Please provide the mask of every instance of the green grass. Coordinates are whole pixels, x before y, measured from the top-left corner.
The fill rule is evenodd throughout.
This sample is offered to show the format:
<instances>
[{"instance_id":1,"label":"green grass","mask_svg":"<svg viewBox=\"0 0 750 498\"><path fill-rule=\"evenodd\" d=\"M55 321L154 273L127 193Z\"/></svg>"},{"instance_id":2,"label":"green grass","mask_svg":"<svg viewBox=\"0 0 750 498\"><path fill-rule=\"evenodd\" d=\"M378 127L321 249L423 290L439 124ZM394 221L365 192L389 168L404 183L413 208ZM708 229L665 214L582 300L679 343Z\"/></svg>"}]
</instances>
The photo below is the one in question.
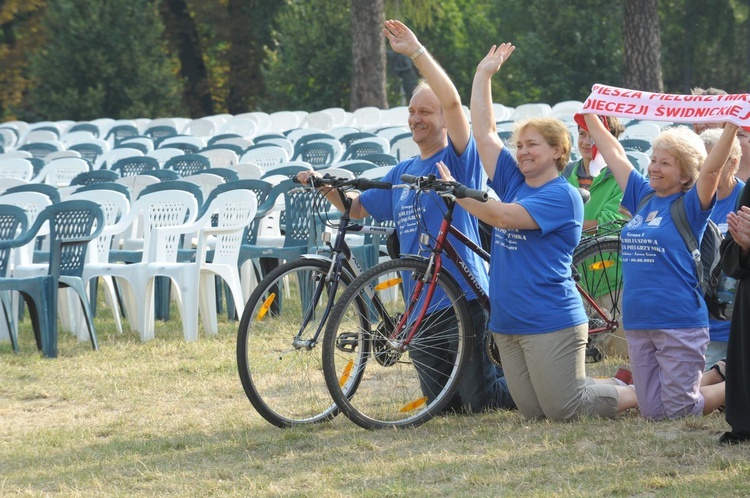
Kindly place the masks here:
<instances>
[{"instance_id":1,"label":"green grass","mask_svg":"<svg viewBox=\"0 0 750 498\"><path fill-rule=\"evenodd\" d=\"M20 354L12 354L9 342L0 343L0 495L59 496L394 496L750 496L750 447L721 447L716 439L728 427L720 414L677 421L649 422L630 412L615 420L587 419L568 424L525 420L516 412L496 412L470 416L445 416L412 430L364 431L341 416L331 423L284 430L271 426L256 414L245 397L236 372L235 349L236 322L221 320L219 336L201 336L197 343L184 343L176 309L170 322L157 322L155 340L144 343L133 333L117 334L105 309L96 320L100 343L100 352L61 331L58 360L42 359L35 349L28 321L23 323ZM619 362L615 359L591 366L592 375L613 374Z\"/></svg>"}]
</instances>

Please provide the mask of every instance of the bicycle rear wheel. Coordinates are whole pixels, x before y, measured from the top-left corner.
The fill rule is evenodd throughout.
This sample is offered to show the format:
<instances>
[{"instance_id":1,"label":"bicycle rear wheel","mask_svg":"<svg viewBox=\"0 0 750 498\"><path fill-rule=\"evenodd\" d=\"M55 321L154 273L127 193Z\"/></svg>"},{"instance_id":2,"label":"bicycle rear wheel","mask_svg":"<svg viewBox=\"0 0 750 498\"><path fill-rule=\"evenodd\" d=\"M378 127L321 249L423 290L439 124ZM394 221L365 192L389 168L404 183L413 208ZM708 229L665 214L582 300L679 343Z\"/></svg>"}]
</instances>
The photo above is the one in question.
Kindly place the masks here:
<instances>
[{"instance_id":1,"label":"bicycle rear wheel","mask_svg":"<svg viewBox=\"0 0 750 498\"><path fill-rule=\"evenodd\" d=\"M346 271L342 270L338 284L324 281L332 263L323 260L301 259L283 265L270 272L257 286L247 302L238 328L237 349L238 372L246 395L258 413L271 423L279 427L286 427L329 420L337 414L337 408L330 396L323 377L319 339L315 335L325 315L331 291L339 295L354 278ZM310 320L303 326L305 312ZM316 290L319 296L315 301Z\"/></svg>"},{"instance_id":2,"label":"bicycle rear wheel","mask_svg":"<svg viewBox=\"0 0 750 498\"><path fill-rule=\"evenodd\" d=\"M414 330L415 321L422 305L409 310L404 299L403 282L423 277L427 269L425 261L402 259L385 262L370 269L352 282L333 308L323 340L323 365L326 382L334 400L350 420L365 428L408 427L420 425L452 405L462 367L467 358L471 331L467 330L471 320L463 294L453 280L444 274L438 279L430 313L424 317L420 326ZM412 331L414 335L409 342L402 342ZM418 297L423 298L427 291L426 284Z\"/></svg>"},{"instance_id":3,"label":"bicycle rear wheel","mask_svg":"<svg viewBox=\"0 0 750 498\"><path fill-rule=\"evenodd\" d=\"M573 256L573 264L589 322L589 342L586 355L595 361L599 361L607 350L614 349L606 344L612 341L623 340L621 302L623 281L620 254L620 240L618 236L603 236L584 240L576 249ZM620 331L618 339L614 334Z\"/></svg>"}]
</instances>

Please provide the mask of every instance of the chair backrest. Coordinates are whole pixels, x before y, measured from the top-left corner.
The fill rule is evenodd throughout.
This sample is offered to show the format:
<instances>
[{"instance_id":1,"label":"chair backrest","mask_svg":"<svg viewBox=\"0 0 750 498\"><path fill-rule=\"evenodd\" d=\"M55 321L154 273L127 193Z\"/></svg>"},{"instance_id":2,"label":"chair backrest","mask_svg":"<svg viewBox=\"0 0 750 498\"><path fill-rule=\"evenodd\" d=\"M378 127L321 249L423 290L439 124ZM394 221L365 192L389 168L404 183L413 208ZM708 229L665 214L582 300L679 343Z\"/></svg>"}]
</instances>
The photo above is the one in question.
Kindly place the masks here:
<instances>
[{"instance_id":1,"label":"chair backrest","mask_svg":"<svg viewBox=\"0 0 750 498\"><path fill-rule=\"evenodd\" d=\"M130 208L129 191L124 186L112 183L108 188L92 189L79 189L68 196L68 200L72 200L81 199L96 202L101 208L103 215L103 222L105 227L114 225L120 218L128 213ZM91 241L89 251L88 258L90 262L96 262L105 263L109 261L109 254L112 244L113 234L100 234L97 238Z\"/></svg>"},{"instance_id":2,"label":"chair backrest","mask_svg":"<svg viewBox=\"0 0 750 498\"><path fill-rule=\"evenodd\" d=\"M357 109L353 111L354 119L354 125L360 129L373 128L379 125L381 118L381 111L379 108L372 106L365 106Z\"/></svg>"},{"instance_id":3,"label":"chair backrest","mask_svg":"<svg viewBox=\"0 0 750 498\"><path fill-rule=\"evenodd\" d=\"M175 171L183 177L195 174L211 167L211 163L208 157L198 154L185 154L180 156L176 156L167 160L161 169L169 169Z\"/></svg>"},{"instance_id":4,"label":"chair backrest","mask_svg":"<svg viewBox=\"0 0 750 498\"><path fill-rule=\"evenodd\" d=\"M0 204L0 242L11 241L16 239L28 229L28 220L25 210L21 207L10 204ZM13 247L9 246L0 248L0 277L4 278L8 276L8 271L11 265L10 256Z\"/></svg>"},{"instance_id":5,"label":"chair backrest","mask_svg":"<svg viewBox=\"0 0 750 498\"><path fill-rule=\"evenodd\" d=\"M69 183L70 186L80 186L99 183L115 182L119 176L117 172L112 170L94 170L81 173L75 176Z\"/></svg>"},{"instance_id":6,"label":"chair backrest","mask_svg":"<svg viewBox=\"0 0 750 498\"><path fill-rule=\"evenodd\" d=\"M200 194L200 188L196 185L180 181L158 183L149 187L131 204L131 210L128 215L128 220L132 220L142 215L141 221L143 236L143 261L176 261L177 253L181 246L181 239L178 235L161 238L158 244L154 243L154 229L161 227L172 226L193 222L197 215L199 202L195 195L189 189L175 188L165 188L146 191L150 188L184 183L196 188Z\"/></svg>"},{"instance_id":7,"label":"chair backrest","mask_svg":"<svg viewBox=\"0 0 750 498\"><path fill-rule=\"evenodd\" d=\"M217 130L216 124L211 120L204 118L197 118L190 121L183 130L183 133L196 137L209 137L215 134Z\"/></svg>"},{"instance_id":8,"label":"chair backrest","mask_svg":"<svg viewBox=\"0 0 750 498\"><path fill-rule=\"evenodd\" d=\"M155 158L147 156L136 156L132 157L126 157L118 160L111 166L110 170L115 172L121 177L140 175L159 168L159 163Z\"/></svg>"},{"instance_id":9,"label":"chair backrest","mask_svg":"<svg viewBox=\"0 0 750 498\"><path fill-rule=\"evenodd\" d=\"M291 164L277 166L266 171L261 177L261 179L266 179L272 176L276 176L278 175L286 177L287 179L291 179L297 175L301 171L311 170L311 167L308 166ZM324 171L329 168L325 168Z\"/></svg>"},{"instance_id":10,"label":"chair backrest","mask_svg":"<svg viewBox=\"0 0 750 498\"><path fill-rule=\"evenodd\" d=\"M390 149L389 143L383 137L372 137L374 138L358 140L350 144L347 148L342 159L358 159L371 154L377 154L388 153Z\"/></svg>"},{"instance_id":11,"label":"chair backrest","mask_svg":"<svg viewBox=\"0 0 750 498\"><path fill-rule=\"evenodd\" d=\"M30 183L29 181L18 178L0 178L0 194L7 191L9 189L18 186L26 185Z\"/></svg>"},{"instance_id":12,"label":"chair backrest","mask_svg":"<svg viewBox=\"0 0 750 498\"><path fill-rule=\"evenodd\" d=\"M157 148L145 155L148 157L152 157L156 159L159 165L159 168L162 168L166 161L174 157L179 156L185 154L183 150L176 148L166 147L161 148Z\"/></svg>"},{"instance_id":13,"label":"chair backrest","mask_svg":"<svg viewBox=\"0 0 750 498\"><path fill-rule=\"evenodd\" d=\"M239 161L238 154L234 151L228 148L216 147L209 149L204 149L197 153L208 158L210 163L210 167L215 168L225 168L230 167Z\"/></svg>"},{"instance_id":14,"label":"chair backrest","mask_svg":"<svg viewBox=\"0 0 750 498\"><path fill-rule=\"evenodd\" d=\"M178 180L182 178L177 172L173 170L163 169L154 169L143 173L146 175L156 177L160 182Z\"/></svg>"},{"instance_id":15,"label":"chair backrest","mask_svg":"<svg viewBox=\"0 0 750 498\"><path fill-rule=\"evenodd\" d=\"M155 141L159 141L165 138L177 135L177 131L175 127L170 125L153 125L146 128L143 135L150 137Z\"/></svg>"},{"instance_id":16,"label":"chair backrest","mask_svg":"<svg viewBox=\"0 0 750 498\"><path fill-rule=\"evenodd\" d=\"M21 158L10 158L6 159L0 159L0 178L18 178L29 181L33 178L34 169L32 164L29 160Z\"/></svg>"},{"instance_id":17,"label":"chair backrest","mask_svg":"<svg viewBox=\"0 0 750 498\"><path fill-rule=\"evenodd\" d=\"M133 137L125 138L116 145L116 148L124 147L128 147L135 148L142 151L145 155L146 154L154 149L154 145L153 141L150 137L142 136L135 136Z\"/></svg>"},{"instance_id":18,"label":"chair backrest","mask_svg":"<svg viewBox=\"0 0 750 498\"><path fill-rule=\"evenodd\" d=\"M97 140L96 142L92 141L73 144L68 147L68 150L72 150L77 152L85 159L93 165L97 164L97 160L104 152L108 150L108 144L102 140Z\"/></svg>"},{"instance_id":19,"label":"chair backrest","mask_svg":"<svg viewBox=\"0 0 750 498\"><path fill-rule=\"evenodd\" d=\"M392 166L398 164L398 159L394 156L390 154L382 153L376 153L374 154L369 154L361 157L358 159L366 160L374 163L380 166Z\"/></svg>"},{"instance_id":20,"label":"chair backrest","mask_svg":"<svg viewBox=\"0 0 750 498\"><path fill-rule=\"evenodd\" d=\"M319 141L310 141L300 146L295 145L295 154L292 158L292 160L301 160L309 163L315 168L321 168L331 164L336 159L336 155L333 147L331 144Z\"/></svg>"},{"instance_id":21,"label":"chair backrest","mask_svg":"<svg viewBox=\"0 0 750 498\"><path fill-rule=\"evenodd\" d=\"M207 145L206 140L200 137L182 134L184 135L178 135L167 137L159 141L156 148L168 147L181 149L186 153L193 153L204 148Z\"/></svg>"},{"instance_id":22,"label":"chair backrest","mask_svg":"<svg viewBox=\"0 0 750 498\"><path fill-rule=\"evenodd\" d=\"M64 146L61 142L51 141L47 141L45 142L39 142L27 143L19 147L18 150L26 151L32 154L32 157L43 159L49 154L60 150L64 150Z\"/></svg>"},{"instance_id":23,"label":"chair backrest","mask_svg":"<svg viewBox=\"0 0 750 498\"><path fill-rule=\"evenodd\" d=\"M333 167L349 171L356 177L359 177L364 172L379 166L369 161L363 160L345 160L333 164L332 167ZM325 174L326 170L325 169L320 171Z\"/></svg>"},{"instance_id":24,"label":"chair backrest","mask_svg":"<svg viewBox=\"0 0 750 498\"><path fill-rule=\"evenodd\" d=\"M98 204L91 201L78 199L64 201L48 206L37 218L35 225L48 221L49 229L50 248L49 257L49 274L56 276L81 276L83 271L89 242L98 236L104 227L104 214Z\"/></svg>"},{"instance_id":25,"label":"chair backrest","mask_svg":"<svg viewBox=\"0 0 750 498\"><path fill-rule=\"evenodd\" d=\"M399 162L420 154L421 152L417 143L412 139L412 135L410 134L405 134L395 138L391 145L390 154L395 156Z\"/></svg>"},{"instance_id":26,"label":"chair backrest","mask_svg":"<svg viewBox=\"0 0 750 498\"><path fill-rule=\"evenodd\" d=\"M155 193L176 190L186 191L191 194L196 200L198 209L202 206L204 198L203 191L200 186L195 183L182 180L177 180L173 181L156 183L145 187L138 196L138 198Z\"/></svg>"},{"instance_id":27,"label":"chair backrest","mask_svg":"<svg viewBox=\"0 0 750 498\"><path fill-rule=\"evenodd\" d=\"M290 158L294 153L294 144L288 138L284 137L275 137L271 136L260 140L256 140L255 143L257 144L270 145L274 145L282 147L286 150Z\"/></svg>"},{"instance_id":28,"label":"chair backrest","mask_svg":"<svg viewBox=\"0 0 750 498\"><path fill-rule=\"evenodd\" d=\"M215 235L213 245L214 252L212 264L225 264L232 267L236 267L245 229L254 219L257 211L258 205L256 194L252 189L238 188L224 190L206 200L207 206L203 216L212 217L212 225L218 228L237 228L234 232Z\"/></svg>"},{"instance_id":29,"label":"chair backrest","mask_svg":"<svg viewBox=\"0 0 750 498\"><path fill-rule=\"evenodd\" d=\"M298 115L292 111L277 111L269 114L269 128L274 131L279 131L281 132L295 128L301 125Z\"/></svg>"},{"instance_id":30,"label":"chair backrest","mask_svg":"<svg viewBox=\"0 0 750 498\"><path fill-rule=\"evenodd\" d=\"M261 145L253 145L240 158L240 163L249 163L256 164L262 168L264 172L270 167L290 160L290 156L282 147L270 145L265 146Z\"/></svg>"},{"instance_id":31,"label":"chair backrest","mask_svg":"<svg viewBox=\"0 0 750 498\"><path fill-rule=\"evenodd\" d=\"M122 147L120 148L115 148L104 152L99 156L98 156L94 165L94 169L111 169L115 162L123 158L136 157L141 157L145 154L141 150L128 147Z\"/></svg>"},{"instance_id":32,"label":"chair backrest","mask_svg":"<svg viewBox=\"0 0 750 498\"><path fill-rule=\"evenodd\" d=\"M388 172L392 170L393 166L391 165L384 166L380 166L365 171L360 174L360 177L374 180L378 180L385 176Z\"/></svg>"},{"instance_id":33,"label":"chair backrest","mask_svg":"<svg viewBox=\"0 0 750 498\"><path fill-rule=\"evenodd\" d=\"M377 137L377 135L371 132L356 131L351 133L346 134L338 138L344 147L347 148L354 142L359 140Z\"/></svg>"},{"instance_id":34,"label":"chair backrest","mask_svg":"<svg viewBox=\"0 0 750 498\"><path fill-rule=\"evenodd\" d=\"M263 174L263 169L259 165L248 163L238 163L240 164L232 165L232 169L237 172L238 176L240 180L246 179L259 180Z\"/></svg>"},{"instance_id":35,"label":"chair backrest","mask_svg":"<svg viewBox=\"0 0 750 498\"><path fill-rule=\"evenodd\" d=\"M283 192L285 209L280 221L285 228L284 235L284 247L307 245L310 246L315 237L313 230L315 215L313 211L317 193L311 189L300 189L298 184L290 180L279 183L275 188Z\"/></svg>"},{"instance_id":36,"label":"chair backrest","mask_svg":"<svg viewBox=\"0 0 750 498\"><path fill-rule=\"evenodd\" d=\"M213 190L218 186L226 182L222 176L216 174L208 173L204 170L200 172L189 176L182 177L182 181L193 183L197 185L201 188L203 199L206 199Z\"/></svg>"},{"instance_id":37,"label":"chair backrest","mask_svg":"<svg viewBox=\"0 0 750 498\"><path fill-rule=\"evenodd\" d=\"M42 183L29 183L8 188L3 194L6 194L30 192L41 193L50 199L51 203L58 203L61 199L59 189L55 186Z\"/></svg>"},{"instance_id":38,"label":"chair backrest","mask_svg":"<svg viewBox=\"0 0 750 498\"><path fill-rule=\"evenodd\" d=\"M87 161L81 158L74 158L62 158L54 160L44 166L37 176L34 179L35 182L41 182L59 187L68 186L74 177L81 173L91 171L91 164Z\"/></svg>"},{"instance_id":39,"label":"chair backrest","mask_svg":"<svg viewBox=\"0 0 750 498\"><path fill-rule=\"evenodd\" d=\"M82 131L90 133L96 138L98 138L100 134L100 128L96 124L89 122L81 122L73 125L68 129L64 136L66 137L76 132Z\"/></svg>"},{"instance_id":40,"label":"chair backrest","mask_svg":"<svg viewBox=\"0 0 750 498\"><path fill-rule=\"evenodd\" d=\"M218 132L222 134L229 133L234 133L242 137L251 137L255 135L258 129L258 126L256 122L250 119L237 117L235 116L224 124Z\"/></svg>"},{"instance_id":41,"label":"chair backrest","mask_svg":"<svg viewBox=\"0 0 750 498\"><path fill-rule=\"evenodd\" d=\"M108 131L104 139L108 141L110 145L115 146L125 138L137 136L140 134L137 126L128 124L119 124L111 127Z\"/></svg>"},{"instance_id":42,"label":"chair backrest","mask_svg":"<svg viewBox=\"0 0 750 498\"><path fill-rule=\"evenodd\" d=\"M651 141L649 140L634 138L626 138L618 140L627 153L627 151L637 151L641 152L646 153L651 150L652 146Z\"/></svg>"},{"instance_id":43,"label":"chair backrest","mask_svg":"<svg viewBox=\"0 0 750 498\"><path fill-rule=\"evenodd\" d=\"M219 136L217 137L212 137L216 139L216 140L211 141L210 145L220 146L218 145L230 145L239 149L238 157L254 144L253 140L247 139L248 138Z\"/></svg>"},{"instance_id":44,"label":"chair backrest","mask_svg":"<svg viewBox=\"0 0 750 498\"><path fill-rule=\"evenodd\" d=\"M58 151L52 152L44 157L44 163L48 163L54 160L58 159L71 157L76 158L80 158L82 157L80 153L74 150L62 150Z\"/></svg>"},{"instance_id":45,"label":"chair backrest","mask_svg":"<svg viewBox=\"0 0 750 498\"><path fill-rule=\"evenodd\" d=\"M240 179L238 173L234 169L218 167L214 168L213 167L202 171L201 173L217 175L223 178L224 182L228 182L235 181Z\"/></svg>"},{"instance_id":46,"label":"chair backrest","mask_svg":"<svg viewBox=\"0 0 750 498\"><path fill-rule=\"evenodd\" d=\"M160 179L154 176L143 174L119 178L115 183L125 186L130 192L130 197L131 201L137 199L141 192L147 187L155 184L160 183Z\"/></svg>"},{"instance_id":47,"label":"chair backrest","mask_svg":"<svg viewBox=\"0 0 750 498\"><path fill-rule=\"evenodd\" d=\"M619 138L620 140L629 139L636 139L645 140L650 143L661 132L661 128L657 125L652 123L639 122L635 122L625 127L625 129Z\"/></svg>"}]
</instances>

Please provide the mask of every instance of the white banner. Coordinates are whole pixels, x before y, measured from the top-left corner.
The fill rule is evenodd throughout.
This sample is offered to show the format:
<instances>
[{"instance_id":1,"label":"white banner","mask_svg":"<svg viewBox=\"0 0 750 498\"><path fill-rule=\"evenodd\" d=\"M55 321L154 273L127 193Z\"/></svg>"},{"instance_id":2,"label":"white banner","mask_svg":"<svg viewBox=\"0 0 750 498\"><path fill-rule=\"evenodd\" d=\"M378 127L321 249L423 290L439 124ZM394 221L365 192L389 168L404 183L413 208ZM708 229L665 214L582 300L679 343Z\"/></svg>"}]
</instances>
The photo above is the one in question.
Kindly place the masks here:
<instances>
[{"instance_id":1,"label":"white banner","mask_svg":"<svg viewBox=\"0 0 750 498\"><path fill-rule=\"evenodd\" d=\"M592 92L582 106L581 114L591 113L606 116L626 117L639 120L648 120L693 123L727 121L746 128L750 127L750 94L710 95L681 95L644 92L597 84L592 87Z\"/></svg>"}]
</instances>

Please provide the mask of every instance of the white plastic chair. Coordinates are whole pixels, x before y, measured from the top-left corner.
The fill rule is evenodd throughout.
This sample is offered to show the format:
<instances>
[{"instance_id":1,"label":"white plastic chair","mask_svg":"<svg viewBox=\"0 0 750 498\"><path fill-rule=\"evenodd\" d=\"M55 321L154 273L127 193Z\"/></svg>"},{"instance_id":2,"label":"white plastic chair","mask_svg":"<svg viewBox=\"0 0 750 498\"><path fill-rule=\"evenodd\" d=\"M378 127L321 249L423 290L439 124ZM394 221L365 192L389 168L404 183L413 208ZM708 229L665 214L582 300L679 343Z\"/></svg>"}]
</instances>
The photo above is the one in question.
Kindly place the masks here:
<instances>
[{"instance_id":1,"label":"white plastic chair","mask_svg":"<svg viewBox=\"0 0 750 498\"><path fill-rule=\"evenodd\" d=\"M301 123L300 123L298 115L292 111L278 111L270 114L269 117L269 130L274 131L282 132L299 127Z\"/></svg>"},{"instance_id":2,"label":"white plastic chair","mask_svg":"<svg viewBox=\"0 0 750 498\"><path fill-rule=\"evenodd\" d=\"M334 127L334 118L332 114L327 112L321 111L318 111L309 113L306 120L308 127L318 129L324 131Z\"/></svg>"},{"instance_id":3,"label":"white plastic chair","mask_svg":"<svg viewBox=\"0 0 750 498\"><path fill-rule=\"evenodd\" d=\"M398 139L391 145L390 154L395 156L399 162L420 154L421 152L418 145L414 141L411 136L405 136Z\"/></svg>"},{"instance_id":4,"label":"white plastic chair","mask_svg":"<svg viewBox=\"0 0 750 498\"><path fill-rule=\"evenodd\" d=\"M0 178L15 178L27 181L31 181L33 174L33 165L28 159L20 158L9 158L5 159L0 159Z\"/></svg>"},{"instance_id":5,"label":"white plastic chair","mask_svg":"<svg viewBox=\"0 0 750 498\"><path fill-rule=\"evenodd\" d=\"M121 285L123 300L131 330L139 332L143 341L154 338L154 277L166 273L165 267L175 262L180 245L180 236L167 233L156 235L156 228L189 224L195 220L198 207L196 197L189 192L175 189L160 191L144 195L132 202L130 211L114 225L105 228L101 235L115 237L129 229L141 216L143 231L143 249L141 262L123 264L104 262L86 264L86 277L109 276L114 277L120 282L127 282L127 287ZM180 288L180 296L185 292L197 292L197 285L188 290ZM194 336L188 334L185 328L185 338L194 340ZM183 326L190 327L189 320L183 320ZM185 318L184 309L181 303L181 315Z\"/></svg>"},{"instance_id":6,"label":"white plastic chair","mask_svg":"<svg viewBox=\"0 0 750 498\"><path fill-rule=\"evenodd\" d=\"M382 178L387 173L392 170L393 166L380 166L367 170L360 174L359 178L365 178L374 180L378 180Z\"/></svg>"},{"instance_id":7,"label":"white plastic chair","mask_svg":"<svg viewBox=\"0 0 750 498\"><path fill-rule=\"evenodd\" d=\"M256 135L258 127L257 123L251 119L241 118L235 116L224 124L219 130L217 134L233 133L241 136L242 137L251 137Z\"/></svg>"},{"instance_id":8,"label":"white plastic chair","mask_svg":"<svg viewBox=\"0 0 750 498\"><path fill-rule=\"evenodd\" d=\"M265 138L257 144L271 144L279 146L285 149L291 158L294 152L294 145L290 139L286 138L275 138Z\"/></svg>"},{"instance_id":9,"label":"white plastic chair","mask_svg":"<svg viewBox=\"0 0 750 498\"><path fill-rule=\"evenodd\" d=\"M41 182L59 187L65 187L69 185L72 179L81 173L91 171L91 166L89 162L81 158L67 157L54 160L46 164L32 181L35 182Z\"/></svg>"},{"instance_id":10,"label":"white plastic chair","mask_svg":"<svg viewBox=\"0 0 750 498\"><path fill-rule=\"evenodd\" d=\"M82 156L79 151L73 150L59 150L61 151L52 152L45 157L43 162L48 163L54 160L64 158L81 158Z\"/></svg>"},{"instance_id":11,"label":"white plastic chair","mask_svg":"<svg viewBox=\"0 0 750 498\"><path fill-rule=\"evenodd\" d=\"M172 158L177 156L184 155L184 151L180 149L168 147L163 147L161 148L157 148L146 154L146 156L155 158L159 163L161 169L167 161Z\"/></svg>"},{"instance_id":12,"label":"white plastic chair","mask_svg":"<svg viewBox=\"0 0 750 498\"><path fill-rule=\"evenodd\" d=\"M262 147L254 147L245 152L239 159L239 163L249 163L256 164L262 168L264 173L270 168L276 165L289 161L290 157L284 148L277 146L264 146Z\"/></svg>"},{"instance_id":13,"label":"white plastic chair","mask_svg":"<svg viewBox=\"0 0 750 498\"><path fill-rule=\"evenodd\" d=\"M217 129L216 123L212 120L205 118L197 118L190 121L183 130L182 133L191 136L205 138L212 136L216 133Z\"/></svg>"},{"instance_id":14,"label":"white plastic chair","mask_svg":"<svg viewBox=\"0 0 750 498\"><path fill-rule=\"evenodd\" d=\"M261 179L263 173L263 169L259 165L250 163L239 163L232 166L231 168L238 173L239 179L252 179L257 180Z\"/></svg>"},{"instance_id":15,"label":"white plastic chair","mask_svg":"<svg viewBox=\"0 0 750 498\"><path fill-rule=\"evenodd\" d=\"M235 118L244 118L249 119L255 122L257 126L256 134L260 134L270 129L270 118L269 114L261 111L255 111L253 112L243 113L235 115Z\"/></svg>"},{"instance_id":16,"label":"white plastic chair","mask_svg":"<svg viewBox=\"0 0 750 498\"><path fill-rule=\"evenodd\" d=\"M381 120L381 111L379 108L372 106L368 106L359 108L353 111L354 121L353 125L361 130L371 129L380 126Z\"/></svg>"},{"instance_id":17,"label":"white plastic chair","mask_svg":"<svg viewBox=\"0 0 750 498\"><path fill-rule=\"evenodd\" d=\"M513 112L512 120L516 121L528 118L541 117L546 117L551 115L552 109L550 105L545 103L528 103L526 104L522 104L516 107Z\"/></svg>"},{"instance_id":18,"label":"white plastic chair","mask_svg":"<svg viewBox=\"0 0 750 498\"><path fill-rule=\"evenodd\" d=\"M254 217L257 210L257 201L254 191L242 189L224 191L212 199L200 219L194 222L178 226L157 228L153 233L157 249L155 259L147 266L149 274L171 277L179 292L178 300L181 304L181 314L185 339L189 341L197 340L199 311L205 332L214 335L218 333L216 314L215 277L219 276L226 282L235 303L244 303L243 293L238 266L238 257L244 230ZM169 246L169 241L197 232L196 261L185 263L174 262L176 254L160 248ZM153 283L146 289L147 295L153 292ZM213 253L210 263L207 256L210 249ZM216 226L212 226L212 219L216 219Z\"/></svg>"},{"instance_id":19,"label":"white plastic chair","mask_svg":"<svg viewBox=\"0 0 750 498\"><path fill-rule=\"evenodd\" d=\"M657 125L652 123L637 122L629 125L625 128L624 132L620 135L619 140L628 139L635 139L646 140L650 142L661 132L661 128Z\"/></svg>"},{"instance_id":20,"label":"white plastic chair","mask_svg":"<svg viewBox=\"0 0 750 498\"><path fill-rule=\"evenodd\" d=\"M129 157L142 157L144 154L141 150L127 147L121 147L119 148L111 149L98 156L92 169L100 169L104 168L109 169L116 162L121 159Z\"/></svg>"},{"instance_id":21,"label":"white plastic chair","mask_svg":"<svg viewBox=\"0 0 750 498\"><path fill-rule=\"evenodd\" d=\"M209 149L198 152L198 154L207 157L211 163L211 168L230 168L239 162L239 159L237 153L229 149L215 148L217 149Z\"/></svg>"},{"instance_id":22,"label":"white plastic chair","mask_svg":"<svg viewBox=\"0 0 750 498\"><path fill-rule=\"evenodd\" d=\"M104 215L104 226L112 226L130 210L130 201L123 193L112 190L100 189L102 190L88 190L81 192L74 192L68 196L68 199L83 199L90 200L99 204ZM94 276L88 275L87 264L108 262L112 241L112 235L101 235L90 242L87 254L87 263L84 267L82 280L86 286ZM117 331L122 334L121 313L114 282L111 276L104 275L101 280L104 285L104 295L106 304L111 308ZM96 295L90 295L90 307L95 310L96 302ZM79 326L78 331L78 337L85 340L87 336L82 335L87 332ZM76 323L82 323L76 315Z\"/></svg>"}]
</instances>

